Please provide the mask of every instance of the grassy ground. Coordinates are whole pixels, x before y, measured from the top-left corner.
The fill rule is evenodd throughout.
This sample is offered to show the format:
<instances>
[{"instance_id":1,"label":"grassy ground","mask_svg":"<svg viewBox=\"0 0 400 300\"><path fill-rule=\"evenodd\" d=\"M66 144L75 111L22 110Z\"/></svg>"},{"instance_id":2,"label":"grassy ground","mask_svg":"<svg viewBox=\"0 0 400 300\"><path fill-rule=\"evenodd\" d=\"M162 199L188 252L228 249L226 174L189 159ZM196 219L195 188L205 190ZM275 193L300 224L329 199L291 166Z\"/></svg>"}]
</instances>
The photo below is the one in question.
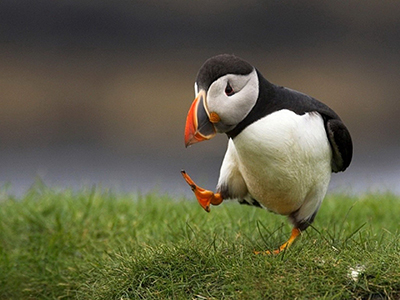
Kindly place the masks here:
<instances>
[{"instance_id":1,"label":"grassy ground","mask_svg":"<svg viewBox=\"0 0 400 300\"><path fill-rule=\"evenodd\" d=\"M231 203L212 208L210 214L205 213L193 199L175 199L157 194L141 195L123 195L97 189L88 189L77 192L67 191L58 192L44 187L35 187L21 198L15 199L4 194L0 196L0 299L296 299L400 299L400 231L399 226L400 198L389 194L354 197L332 195L327 197L312 227L307 230L291 249L277 256L254 255L253 250L273 249L288 238L291 228L284 217L271 214L263 210Z\"/></svg>"}]
</instances>

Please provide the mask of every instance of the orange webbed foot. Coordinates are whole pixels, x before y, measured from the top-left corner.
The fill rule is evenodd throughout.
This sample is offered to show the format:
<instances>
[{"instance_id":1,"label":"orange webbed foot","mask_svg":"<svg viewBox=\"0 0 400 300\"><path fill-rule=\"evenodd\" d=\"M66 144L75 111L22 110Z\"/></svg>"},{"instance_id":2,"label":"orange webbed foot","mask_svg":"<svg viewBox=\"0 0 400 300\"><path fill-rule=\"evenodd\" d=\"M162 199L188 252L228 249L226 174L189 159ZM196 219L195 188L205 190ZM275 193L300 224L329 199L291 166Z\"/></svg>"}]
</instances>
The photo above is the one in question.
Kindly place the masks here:
<instances>
[{"instance_id":1,"label":"orange webbed foot","mask_svg":"<svg viewBox=\"0 0 400 300\"><path fill-rule=\"evenodd\" d=\"M204 209L205 211L210 212L210 204L217 205L219 205L223 200L220 194L212 192L213 191L206 190L196 185L186 172L182 169L181 173L185 180L189 185L194 193L199 203Z\"/></svg>"},{"instance_id":2,"label":"orange webbed foot","mask_svg":"<svg viewBox=\"0 0 400 300\"><path fill-rule=\"evenodd\" d=\"M254 252L256 255L261 254L265 254L269 255L274 254L278 254L283 251L290 247L292 244L301 233L301 231L297 228L293 228L291 234L291 235L287 242L286 242L279 247L279 248L272 251L266 250L268 251L254 251Z\"/></svg>"}]
</instances>

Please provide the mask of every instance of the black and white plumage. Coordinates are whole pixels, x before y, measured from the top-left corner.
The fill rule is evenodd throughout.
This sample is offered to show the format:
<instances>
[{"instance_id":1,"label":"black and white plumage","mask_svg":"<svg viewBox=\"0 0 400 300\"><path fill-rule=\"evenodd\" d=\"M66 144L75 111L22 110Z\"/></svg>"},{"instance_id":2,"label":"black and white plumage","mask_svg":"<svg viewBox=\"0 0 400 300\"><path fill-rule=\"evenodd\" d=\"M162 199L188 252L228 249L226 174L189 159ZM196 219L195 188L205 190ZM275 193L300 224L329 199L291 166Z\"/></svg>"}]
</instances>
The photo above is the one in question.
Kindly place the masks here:
<instances>
[{"instance_id":1,"label":"black and white plumage","mask_svg":"<svg viewBox=\"0 0 400 300\"><path fill-rule=\"evenodd\" d=\"M305 94L283 87L275 85L266 80L257 69L236 56L223 54L211 58L205 62L198 73L195 85L196 98L188 114L185 132L185 142L187 146L191 144L211 138L217 133L224 133L229 137L228 146L221 168L216 193L209 199L199 192L194 183L188 181L203 207L209 209L206 203L217 204L226 199L237 199L242 203L263 207L278 214L287 215L298 232L303 231L312 223L328 188L332 172L344 171L350 164L352 157L352 142L348 130L337 114L325 104Z\"/></svg>"}]
</instances>

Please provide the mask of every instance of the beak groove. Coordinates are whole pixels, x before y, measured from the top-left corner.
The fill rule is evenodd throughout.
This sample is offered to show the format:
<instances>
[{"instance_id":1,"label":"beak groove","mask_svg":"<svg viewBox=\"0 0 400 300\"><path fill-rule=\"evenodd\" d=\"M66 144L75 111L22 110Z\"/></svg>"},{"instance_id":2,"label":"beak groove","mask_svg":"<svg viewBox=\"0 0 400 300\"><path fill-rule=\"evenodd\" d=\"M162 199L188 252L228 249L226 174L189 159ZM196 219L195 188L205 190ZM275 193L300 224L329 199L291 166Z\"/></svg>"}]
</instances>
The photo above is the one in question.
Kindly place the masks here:
<instances>
[{"instance_id":1,"label":"beak groove","mask_svg":"<svg viewBox=\"0 0 400 300\"><path fill-rule=\"evenodd\" d=\"M201 90L198 95L194 100L189 110L186 121L185 130L185 146L187 147L193 144L206 140L213 138L216 134L216 130L214 125L210 120L205 104L205 100L206 94L204 90Z\"/></svg>"}]
</instances>

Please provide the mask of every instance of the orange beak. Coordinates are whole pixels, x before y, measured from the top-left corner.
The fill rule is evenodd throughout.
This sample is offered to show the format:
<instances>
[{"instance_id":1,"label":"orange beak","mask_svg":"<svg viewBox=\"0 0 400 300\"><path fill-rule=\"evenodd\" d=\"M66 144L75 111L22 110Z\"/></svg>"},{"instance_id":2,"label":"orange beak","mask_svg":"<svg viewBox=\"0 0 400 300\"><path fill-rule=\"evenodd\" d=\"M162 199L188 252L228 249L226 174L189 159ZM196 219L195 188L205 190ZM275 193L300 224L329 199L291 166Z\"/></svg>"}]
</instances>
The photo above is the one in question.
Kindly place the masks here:
<instances>
[{"instance_id":1,"label":"orange beak","mask_svg":"<svg viewBox=\"0 0 400 300\"><path fill-rule=\"evenodd\" d=\"M193 144L206 140L213 138L216 134L216 130L213 124L210 120L205 104L205 100L206 94L204 90L201 90L198 95L193 102L189 110L186 121L185 132L185 146L187 147Z\"/></svg>"}]
</instances>

